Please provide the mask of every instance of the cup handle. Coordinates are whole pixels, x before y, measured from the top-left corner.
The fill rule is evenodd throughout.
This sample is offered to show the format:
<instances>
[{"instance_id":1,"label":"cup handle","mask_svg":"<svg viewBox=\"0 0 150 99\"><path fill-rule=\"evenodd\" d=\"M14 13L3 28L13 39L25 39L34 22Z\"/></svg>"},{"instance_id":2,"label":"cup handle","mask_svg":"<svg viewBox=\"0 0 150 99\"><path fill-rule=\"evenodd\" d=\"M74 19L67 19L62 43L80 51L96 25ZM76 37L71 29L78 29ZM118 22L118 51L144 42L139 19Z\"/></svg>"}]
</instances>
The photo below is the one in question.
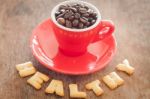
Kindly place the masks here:
<instances>
[{"instance_id":1,"label":"cup handle","mask_svg":"<svg viewBox=\"0 0 150 99\"><path fill-rule=\"evenodd\" d=\"M96 36L92 42L93 43L100 40L104 39L110 36L111 34L112 36L113 31L114 33L115 27L112 21L108 20L101 20L100 24L98 26L98 31L96 35Z\"/></svg>"}]
</instances>

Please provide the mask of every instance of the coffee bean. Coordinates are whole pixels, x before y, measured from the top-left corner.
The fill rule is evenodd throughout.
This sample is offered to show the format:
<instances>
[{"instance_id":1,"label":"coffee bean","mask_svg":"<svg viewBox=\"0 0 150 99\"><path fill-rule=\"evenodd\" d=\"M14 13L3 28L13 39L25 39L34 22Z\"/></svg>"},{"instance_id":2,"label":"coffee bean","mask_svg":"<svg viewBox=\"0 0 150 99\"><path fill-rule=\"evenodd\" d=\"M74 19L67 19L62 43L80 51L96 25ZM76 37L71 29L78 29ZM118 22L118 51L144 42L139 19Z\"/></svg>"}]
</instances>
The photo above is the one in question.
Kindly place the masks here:
<instances>
[{"instance_id":1,"label":"coffee bean","mask_svg":"<svg viewBox=\"0 0 150 99\"><path fill-rule=\"evenodd\" d=\"M81 30L84 26L84 24L83 23L79 23L79 26L78 26Z\"/></svg>"},{"instance_id":2,"label":"coffee bean","mask_svg":"<svg viewBox=\"0 0 150 99\"><path fill-rule=\"evenodd\" d=\"M79 8L79 12L82 13L82 14L87 12L87 9L85 8Z\"/></svg>"},{"instance_id":3,"label":"coffee bean","mask_svg":"<svg viewBox=\"0 0 150 99\"><path fill-rule=\"evenodd\" d=\"M82 17L89 17L89 14L88 13L84 13L83 15L82 13Z\"/></svg>"},{"instance_id":4,"label":"coffee bean","mask_svg":"<svg viewBox=\"0 0 150 99\"><path fill-rule=\"evenodd\" d=\"M72 26L72 25L71 21L67 20L66 21L66 27L71 28Z\"/></svg>"},{"instance_id":5,"label":"coffee bean","mask_svg":"<svg viewBox=\"0 0 150 99\"><path fill-rule=\"evenodd\" d=\"M95 20L93 20L92 19L91 24L93 24L97 21Z\"/></svg>"},{"instance_id":6,"label":"coffee bean","mask_svg":"<svg viewBox=\"0 0 150 99\"><path fill-rule=\"evenodd\" d=\"M59 24L64 25L65 23L65 19L63 18L58 18L57 21Z\"/></svg>"},{"instance_id":7,"label":"coffee bean","mask_svg":"<svg viewBox=\"0 0 150 99\"><path fill-rule=\"evenodd\" d=\"M56 17L60 14L62 13L58 11L54 13L56 14L55 15Z\"/></svg>"},{"instance_id":8,"label":"coffee bean","mask_svg":"<svg viewBox=\"0 0 150 99\"><path fill-rule=\"evenodd\" d=\"M69 10L66 10L62 13L65 14L69 12Z\"/></svg>"},{"instance_id":9,"label":"coffee bean","mask_svg":"<svg viewBox=\"0 0 150 99\"><path fill-rule=\"evenodd\" d=\"M74 12L76 13L77 11L77 9L73 7L69 8Z\"/></svg>"},{"instance_id":10,"label":"coffee bean","mask_svg":"<svg viewBox=\"0 0 150 99\"><path fill-rule=\"evenodd\" d=\"M68 18L71 22L74 18L75 18L73 15Z\"/></svg>"},{"instance_id":11,"label":"coffee bean","mask_svg":"<svg viewBox=\"0 0 150 99\"><path fill-rule=\"evenodd\" d=\"M90 24L90 22L86 22L85 25L88 27Z\"/></svg>"},{"instance_id":12,"label":"coffee bean","mask_svg":"<svg viewBox=\"0 0 150 99\"><path fill-rule=\"evenodd\" d=\"M67 4L66 6L67 8L71 7L71 5Z\"/></svg>"},{"instance_id":13,"label":"coffee bean","mask_svg":"<svg viewBox=\"0 0 150 99\"><path fill-rule=\"evenodd\" d=\"M59 8L59 10L64 9L66 9L68 7L64 5L60 5Z\"/></svg>"},{"instance_id":14,"label":"coffee bean","mask_svg":"<svg viewBox=\"0 0 150 99\"><path fill-rule=\"evenodd\" d=\"M92 15L92 17L96 17L97 15L98 14L94 12L90 15Z\"/></svg>"},{"instance_id":15,"label":"coffee bean","mask_svg":"<svg viewBox=\"0 0 150 99\"><path fill-rule=\"evenodd\" d=\"M87 11L89 14L93 13L93 10L92 9L88 9Z\"/></svg>"},{"instance_id":16,"label":"coffee bean","mask_svg":"<svg viewBox=\"0 0 150 99\"><path fill-rule=\"evenodd\" d=\"M78 4L74 4L70 5L72 4L61 5L58 10L58 12L57 10L55 14L56 20L57 22L62 25L69 28L81 29L90 27L91 25L95 24L95 23L97 19L97 13L93 10L88 7L88 6L81 4L76 3Z\"/></svg>"},{"instance_id":17,"label":"coffee bean","mask_svg":"<svg viewBox=\"0 0 150 99\"><path fill-rule=\"evenodd\" d=\"M80 18L80 21L85 24L87 21L88 23L88 19L84 17Z\"/></svg>"},{"instance_id":18,"label":"coffee bean","mask_svg":"<svg viewBox=\"0 0 150 99\"><path fill-rule=\"evenodd\" d=\"M94 18L89 18L88 20L90 23L93 19Z\"/></svg>"},{"instance_id":19,"label":"coffee bean","mask_svg":"<svg viewBox=\"0 0 150 99\"><path fill-rule=\"evenodd\" d=\"M59 15L55 18L57 19L64 16L63 12L62 14Z\"/></svg>"},{"instance_id":20,"label":"coffee bean","mask_svg":"<svg viewBox=\"0 0 150 99\"><path fill-rule=\"evenodd\" d=\"M61 9L60 12L63 13L67 10L64 9Z\"/></svg>"},{"instance_id":21,"label":"coffee bean","mask_svg":"<svg viewBox=\"0 0 150 99\"><path fill-rule=\"evenodd\" d=\"M86 6L83 7L88 10L89 8Z\"/></svg>"},{"instance_id":22,"label":"coffee bean","mask_svg":"<svg viewBox=\"0 0 150 99\"><path fill-rule=\"evenodd\" d=\"M74 15L76 19L80 18L80 14L79 13L75 13L75 15Z\"/></svg>"},{"instance_id":23,"label":"coffee bean","mask_svg":"<svg viewBox=\"0 0 150 99\"><path fill-rule=\"evenodd\" d=\"M64 18L66 19L72 16L73 12L71 11L67 12L69 13L65 13Z\"/></svg>"},{"instance_id":24,"label":"coffee bean","mask_svg":"<svg viewBox=\"0 0 150 99\"><path fill-rule=\"evenodd\" d=\"M73 4L72 7L78 6L77 5L77 4Z\"/></svg>"},{"instance_id":25,"label":"coffee bean","mask_svg":"<svg viewBox=\"0 0 150 99\"><path fill-rule=\"evenodd\" d=\"M73 20L72 24L74 27L78 26L79 20L75 19L76 20Z\"/></svg>"},{"instance_id":26,"label":"coffee bean","mask_svg":"<svg viewBox=\"0 0 150 99\"><path fill-rule=\"evenodd\" d=\"M85 6L83 4L77 4L77 7L78 5L81 9L82 8Z\"/></svg>"},{"instance_id":27,"label":"coffee bean","mask_svg":"<svg viewBox=\"0 0 150 99\"><path fill-rule=\"evenodd\" d=\"M73 4L72 7L76 8L78 5L77 4Z\"/></svg>"}]
</instances>

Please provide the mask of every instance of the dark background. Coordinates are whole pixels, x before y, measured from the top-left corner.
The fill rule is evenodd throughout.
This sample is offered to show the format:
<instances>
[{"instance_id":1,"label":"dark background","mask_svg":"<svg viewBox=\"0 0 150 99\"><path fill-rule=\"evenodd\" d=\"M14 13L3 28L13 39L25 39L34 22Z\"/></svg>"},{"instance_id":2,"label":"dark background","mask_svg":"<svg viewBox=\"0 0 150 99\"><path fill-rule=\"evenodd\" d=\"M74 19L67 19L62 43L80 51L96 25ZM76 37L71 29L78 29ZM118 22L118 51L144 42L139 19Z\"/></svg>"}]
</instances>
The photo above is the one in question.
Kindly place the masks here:
<instances>
[{"instance_id":1,"label":"dark background","mask_svg":"<svg viewBox=\"0 0 150 99\"><path fill-rule=\"evenodd\" d=\"M83 76L70 76L57 73L50 71L43 67L38 62L33 56L30 50L29 45L29 40L31 33L32 29L41 22L46 19L50 17L50 13L52 8L57 4L64 0L0 0L0 78L0 99L69 99L68 83L77 83L80 90L85 91L84 85L88 82L96 79L100 79L105 75L115 70L115 66L119 63L125 58L127 58L135 69L135 73L130 77L122 72L117 72L125 81L124 85L112 91L107 88L102 82L102 87L105 92L101 97L97 97L91 92L87 90L87 99L150 99L150 0L85 0L97 6L100 11L102 15L102 19L109 19L114 22L116 27L115 34L118 46L117 47L117 53L113 59L108 65L108 67L98 72L89 75ZM26 80L30 77L24 78L20 78L15 68L16 64L25 62L27 61L32 61L38 70L46 74L49 74L50 77L64 81L65 93L65 97L61 98L55 95L45 95L43 90L47 87L48 83L44 84L41 90L39 92L26 84Z\"/></svg>"}]
</instances>

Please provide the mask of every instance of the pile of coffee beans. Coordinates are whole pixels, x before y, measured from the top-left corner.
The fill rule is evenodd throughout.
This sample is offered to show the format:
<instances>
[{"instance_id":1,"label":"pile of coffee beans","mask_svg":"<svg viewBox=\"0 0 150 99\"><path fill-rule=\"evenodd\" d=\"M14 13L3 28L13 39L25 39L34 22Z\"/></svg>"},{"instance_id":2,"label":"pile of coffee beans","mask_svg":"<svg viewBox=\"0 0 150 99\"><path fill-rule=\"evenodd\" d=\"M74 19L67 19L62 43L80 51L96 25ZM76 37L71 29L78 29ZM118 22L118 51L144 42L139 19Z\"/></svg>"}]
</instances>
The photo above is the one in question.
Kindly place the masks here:
<instances>
[{"instance_id":1,"label":"pile of coffee beans","mask_svg":"<svg viewBox=\"0 0 150 99\"><path fill-rule=\"evenodd\" d=\"M76 29L81 29L89 27L95 23L97 19L97 13L88 7L88 6L80 4L74 4L72 5L61 5L58 10L59 11L55 12L55 16L58 23L66 27Z\"/></svg>"}]
</instances>

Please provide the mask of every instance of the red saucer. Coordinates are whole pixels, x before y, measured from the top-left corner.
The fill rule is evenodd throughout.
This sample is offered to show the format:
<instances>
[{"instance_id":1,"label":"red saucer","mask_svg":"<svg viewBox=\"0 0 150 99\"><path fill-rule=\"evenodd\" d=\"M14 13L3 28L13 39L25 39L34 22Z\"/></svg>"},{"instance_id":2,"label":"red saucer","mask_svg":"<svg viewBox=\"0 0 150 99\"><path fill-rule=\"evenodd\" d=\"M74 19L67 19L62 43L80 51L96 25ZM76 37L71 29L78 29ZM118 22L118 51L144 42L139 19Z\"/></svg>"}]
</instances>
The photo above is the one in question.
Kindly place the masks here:
<instances>
[{"instance_id":1,"label":"red saucer","mask_svg":"<svg viewBox=\"0 0 150 99\"><path fill-rule=\"evenodd\" d=\"M33 30L33 33L30 40L30 46L32 50L33 54L38 61L46 67L57 72L58 72L66 74L78 75L83 74L88 74L99 70L103 68L110 62L116 51L116 42L114 36L111 36L108 38L95 43L90 44L88 47L88 51L86 54L76 57L72 57L66 56L60 52L59 52L58 48L58 44L55 38L51 25L51 20L49 19L42 23Z\"/></svg>"}]
</instances>

